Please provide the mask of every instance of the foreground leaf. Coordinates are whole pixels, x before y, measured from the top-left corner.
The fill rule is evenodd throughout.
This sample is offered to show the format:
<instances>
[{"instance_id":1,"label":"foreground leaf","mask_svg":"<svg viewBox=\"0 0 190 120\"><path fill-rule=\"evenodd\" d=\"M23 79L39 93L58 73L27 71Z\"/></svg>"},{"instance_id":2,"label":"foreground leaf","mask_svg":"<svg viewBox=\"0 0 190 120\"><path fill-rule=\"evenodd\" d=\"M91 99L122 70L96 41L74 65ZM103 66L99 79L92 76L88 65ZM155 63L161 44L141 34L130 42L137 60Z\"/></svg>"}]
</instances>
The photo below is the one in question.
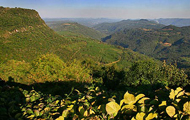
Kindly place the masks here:
<instances>
[{"instance_id":1,"label":"foreground leaf","mask_svg":"<svg viewBox=\"0 0 190 120\"><path fill-rule=\"evenodd\" d=\"M175 97L180 91L184 90L180 87L179 87L177 89L176 87L175 93Z\"/></svg>"},{"instance_id":2,"label":"foreground leaf","mask_svg":"<svg viewBox=\"0 0 190 120\"><path fill-rule=\"evenodd\" d=\"M188 102L186 102L183 106L183 111L185 111L189 116L190 114L190 101Z\"/></svg>"},{"instance_id":3,"label":"foreground leaf","mask_svg":"<svg viewBox=\"0 0 190 120\"><path fill-rule=\"evenodd\" d=\"M172 88L169 96L170 99L174 100L175 98L175 92Z\"/></svg>"},{"instance_id":4,"label":"foreground leaf","mask_svg":"<svg viewBox=\"0 0 190 120\"><path fill-rule=\"evenodd\" d=\"M172 118L175 114L175 108L172 106L168 106L166 109L167 114Z\"/></svg>"},{"instance_id":5,"label":"foreground leaf","mask_svg":"<svg viewBox=\"0 0 190 120\"><path fill-rule=\"evenodd\" d=\"M128 90L124 95L124 102L127 104L133 104L137 101L135 101L135 96L132 94L128 93Z\"/></svg>"},{"instance_id":6,"label":"foreground leaf","mask_svg":"<svg viewBox=\"0 0 190 120\"><path fill-rule=\"evenodd\" d=\"M140 99L144 97L146 95L142 94L140 94L136 96L135 99L136 102Z\"/></svg>"},{"instance_id":7,"label":"foreground leaf","mask_svg":"<svg viewBox=\"0 0 190 120\"><path fill-rule=\"evenodd\" d=\"M144 120L143 117L144 119L145 113L141 112L142 113L137 113L136 118L136 120Z\"/></svg>"},{"instance_id":8,"label":"foreground leaf","mask_svg":"<svg viewBox=\"0 0 190 120\"><path fill-rule=\"evenodd\" d=\"M107 113L111 115L112 114L118 113L119 109L120 111L120 106L115 102L110 102L106 104L106 109Z\"/></svg>"},{"instance_id":9,"label":"foreground leaf","mask_svg":"<svg viewBox=\"0 0 190 120\"><path fill-rule=\"evenodd\" d=\"M149 116L146 117L146 120L150 120L156 118L157 118L157 114L155 113L151 113L147 115Z\"/></svg>"},{"instance_id":10,"label":"foreground leaf","mask_svg":"<svg viewBox=\"0 0 190 120\"><path fill-rule=\"evenodd\" d=\"M65 117L61 116L60 117L55 120L64 120L64 118Z\"/></svg>"}]
</instances>

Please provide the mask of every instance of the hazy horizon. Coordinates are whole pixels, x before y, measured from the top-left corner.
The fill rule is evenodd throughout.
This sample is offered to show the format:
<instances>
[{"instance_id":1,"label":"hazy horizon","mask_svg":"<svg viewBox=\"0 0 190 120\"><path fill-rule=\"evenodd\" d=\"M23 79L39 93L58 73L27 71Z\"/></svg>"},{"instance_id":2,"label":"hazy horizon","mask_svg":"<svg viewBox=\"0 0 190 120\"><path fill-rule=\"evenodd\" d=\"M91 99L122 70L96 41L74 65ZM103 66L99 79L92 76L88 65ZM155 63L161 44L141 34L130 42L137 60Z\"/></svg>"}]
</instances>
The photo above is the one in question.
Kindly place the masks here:
<instances>
[{"instance_id":1,"label":"hazy horizon","mask_svg":"<svg viewBox=\"0 0 190 120\"><path fill-rule=\"evenodd\" d=\"M1 0L1 2L0 6L7 7L18 7L30 9L33 9L39 12L40 16L43 18L99 18L120 19L149 19L170 18L190 18L190 0L180 0L182 1L176 0L158 0L160 1L152 0L116 0L118 1L110 0L103 0L105 1L97 0L86 1L84 0L69 0L71 1L65 0Z\"/></svg>"}]
</instances>

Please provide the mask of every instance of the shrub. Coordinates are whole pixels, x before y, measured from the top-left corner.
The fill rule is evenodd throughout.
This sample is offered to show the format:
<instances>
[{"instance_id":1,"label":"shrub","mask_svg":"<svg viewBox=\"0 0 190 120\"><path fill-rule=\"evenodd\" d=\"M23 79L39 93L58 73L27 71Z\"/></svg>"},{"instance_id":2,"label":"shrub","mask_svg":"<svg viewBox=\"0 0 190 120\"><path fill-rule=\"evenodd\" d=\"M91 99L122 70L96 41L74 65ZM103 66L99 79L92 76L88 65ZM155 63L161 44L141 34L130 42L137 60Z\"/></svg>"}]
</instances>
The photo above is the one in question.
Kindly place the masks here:
<instances>
[{"instance_id":1,"label":"shrub","mask_svg":"<svg viewBox=\"0 0 190 120\"><path fill-rule=\"evenodd\" d=\"M37 82L52 81L62 81L73 80L79 82L91 82L90 70L89 70L83 66L82 66L80 62L75 60L72 62L65 63L57 56L53 54L47 54L41 56L35 60L34 60L32 64L32 68L30 72L30 77L33 81Z\"/></svg>"},{"instance_id":2,"label":"shrub","mask_svg":"<svg viewBox=\"0 0 190 120\"><path fill-rule=\"evenodd\" d=\"M90 70L84 66L78 61L75 60L71 62L66 63L62 61L59 57L53 54L46 54L40 56L31 63L27 63L23 61L22 62L20 61L11 60L5 63L0 65L2 69L1 68L0 73L1 79L8 81L9 80L11 80L13 82L17 82L26 84L39 83L59 81L66 81L70 80L78 82L92 82L92 79L90 74Z\"/></svg>"},{"instance_id":3,"label":"shrub","mask_svg":"<svg viewBox=\"0 0 190 120\"><path fill-rule=\"evenodd\" d=\"M188 77L183 70L178 69L176 65L166 65L165 61L164 63L163 61L163 66L161 68L161 70L160 70L163 77L163 80L166 81L167 81L168 85L171 86L185 86L189 84L189 82L187 78Z\"/></svg>"},{"instance_id":4,"label":"shrub","mask_svg":"<svg viewBox=\"0 0 190 120\"><path fill-rule=\"evenodd\" d=\"M0 65L0 75L1 79L6 80L4 81L19 82L26 82L23 80L27 79L27 75L31 67L29 63L27 63L24 61L8 60L10 61L8 61L5 63Z\"/></svg>"},{"instance_id":5,"label":"shrub","mask_svg":"<svg viewBox=\"0 0 190 120\"><path fill-rule=\"evenodd\" d=\"M159 83L162 83L161 78L161 73L159 69L159 65L153 61L140 61L136 62L130 67L128 72L127 73L125 77L125 81L123 81L125 85L135 85L133 86L141 85L145 85L149 84L151 85Z\"/></svg>"},{"instance_id":6,"label":"shrub","mask_svg":"<svg viewBox=\"0 0 190 120\"><path fill-rule=\"evenodd\" d=\"M185 86L189 84L189 82L187 78L187 76L184 71L177 68L177 66L173 65L167 65L166 66L165 61L162 66L153 61L137 61L139 62L135 62L129 69L125 77L125 79L122 83L129 86L131 85L135 86L142 85L153 85L160 84L166 86Z\"/></svg>"},{"instance_id":7,"label":"shrub","mask_svg":"<svg viewBox=\"0 0 190 120\"><path fill-rule=\"evenodd\" d=\"M30 73L28 77L29 77L31 81L40 82L49 81L64 80L64 76L63 73L65 66L66 68L66 63L65 63L57 56L53 54L45 54L47 55L42 55L36 59L31 63L32 69L31 68Z\"/></svg>"}]
</instances>

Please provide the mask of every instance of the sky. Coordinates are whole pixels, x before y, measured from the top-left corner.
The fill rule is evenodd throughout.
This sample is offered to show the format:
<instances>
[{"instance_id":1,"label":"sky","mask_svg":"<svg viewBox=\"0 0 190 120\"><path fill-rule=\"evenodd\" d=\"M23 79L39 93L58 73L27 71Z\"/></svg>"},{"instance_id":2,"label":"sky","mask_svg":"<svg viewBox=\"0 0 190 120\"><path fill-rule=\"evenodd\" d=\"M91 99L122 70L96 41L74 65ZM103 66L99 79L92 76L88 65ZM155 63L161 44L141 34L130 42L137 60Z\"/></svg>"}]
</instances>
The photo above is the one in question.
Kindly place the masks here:
<instances>
[{"instance_id":1,"label":"sky","mask_svg":"<svg viewBox=\"0 0 190 120\"><path fill-rule=\"evenodd\" d=\"M0 6L7 7L19 7L24 8L33 9L39 12L40 16L43 18L107 18L128 19L148 19L169 18L190 18L190 0L0 0Z\"/></svg>"}]
</instances>

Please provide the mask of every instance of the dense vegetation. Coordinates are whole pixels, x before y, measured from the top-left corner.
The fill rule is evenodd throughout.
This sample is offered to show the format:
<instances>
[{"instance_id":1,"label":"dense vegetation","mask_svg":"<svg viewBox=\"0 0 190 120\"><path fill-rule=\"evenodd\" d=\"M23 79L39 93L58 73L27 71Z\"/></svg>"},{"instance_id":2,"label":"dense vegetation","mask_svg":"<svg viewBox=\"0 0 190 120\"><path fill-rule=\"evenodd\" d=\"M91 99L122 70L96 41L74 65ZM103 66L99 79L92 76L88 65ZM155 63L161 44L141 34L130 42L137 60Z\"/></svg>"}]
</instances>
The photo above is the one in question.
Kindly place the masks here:
<instances>
[{"instance_id":1,"label":"dense vegetation","mask_svg":"<svg viewBox=\"0 0 190 120\"><path fill-rule=\"evenodd\" d=\"M178 67L181 68L186 68L184 69L190 68L190 63L189 59L190 53L189 54L190 46L190 37L189 30L190 32L190 27L183 27L167 26L161 29L129 29L131 30L126 29L122 31L113 34L103 39L103 41L108 43L113 44L119 45L133 50L152 57L162 60L166 60L168 64L169 63L172 63L177 62Z\"/></svg>"},{"instance_id":2,"label":"dense vegetation","mask_svg":"<svg viewBox=\"0 0 190 120\"><path fill-rule=\"evenodd\" d=\"M36 11L32 10L25 9L19 8L6 8L0 7L0 61L6 61L4 60L8 59L22 60L29 61L33 59L37 56L41 54L44 54L48 52L57 52L64 53L64 50L59 49L60 47L61 46L69 43L69 40L65 39L50 29L40 17Z\"/></svg>"},{"instance_id":3,"label":"dense vegetation","mask_svg":"<svg viewBox=\"0 0 190 120\"><path fill-rule=\"evenodd\" d=\"M36 11L32 10L17 8L5 8L1 7L0 16L1 21L0 42L1 63L0 64L0 119L5 120L11 119L12 120L16 119L21 120L26 119L37 120L48 119L52 120L75 119L139 119L189 119L190 115L190 95L189 90L190 82L183 70L178 69L175 65L169 65L132 51L126 48L106 44L99 41L75 34L64 33L64 35L59 35L49 28L39 16ZM8 20L11 19L14 24Z\"/></svg>"},{"instance_id":4,"label":"dense vegetation","mask_svg":"<svg viewBox=\"0 0 190 120\"><path fill-rule=\"evenodd\" d=\"M127 49L123 49L122 47L117 47L103 43L99 41L89 38L80 35L76 33L74 34L70 34L66 32L61 36L50 29L40 17L36 11L32 10L17 8L5 8L1 7L1 14L0 18L1 20L1 24L0 35L0 58L1 62L12 59L17 60L23 60L27 62L30 62L38 56L44 54L48 53L52 53L58 55L62 59L67 61L74 59L93 59L101 64L110 64L115 63L120 64L120 66L124 65L124 67L128 67L133 61L140 60L145 60L150 58L139 54ZM31 16L34 19L30 19ZM12 22L10 21L14 21L14 25Z\"/></svg>"},{"instance_id":5,"label":"dense vegetation","mask_svg":"<svg viewBox=\"0 0 190 120\"><path fill-rule=\"evenodd\" d=\"M90 83L92 82L92 78L97 79L103 82L108 88L113 89L117 86L114 85L119 84L129 86L150 85L159 84L165 86L185 86L189 84L186 74L181 70L177 69L177 67L172 65L166 65L164 62L163 66L152 60L147 61L138 61L134 63L127 69L122 69L115 65L97 64L95 61L91 60L78 61L76 60L64 62L57 56L53 54L45 54L47 55L42 55L35 59L30 63L23 61L9 60L5 63L1 63L0 67L1 67L0 73L1 79L7 81L16 82L24 84L42 83L46 81L50 82L61 81L70 81L74 80L78 82L85 82Z\"/></svg>"},{"instance_id":6,"label":"dense vegetation","mask_svg":"<svg viewBox=\"0 0 190 120\"><path fill-rule=\"evenodd\" d=\"M125 29L143 28L148 29L155 29L164 27L165 26L161 24L157 24L159 23L153 21L149 21L145 19L140 19L142 20L124 20L119 22L111 23L105 23L99 24L93 27L95 29L108 35L109 35L122 30Z\"/></svg>"},{"instance_id":7,"label":"dense vegetation","mask_svg":"<svg viewBox=\"0 0 190 120\"><path fill-rule=\"evenodd\" d=\"M117 100L119 96L111 96L105 93L105 91L95 86L87 86L84 92L80 92L79 90L75 89L68 95L64 98L58 95L56 96L52 96L49 94L44 94L38 91L32 90L26 90L15 88L13 86L4 91L5 87L0 87L1 105L0 103L1 109L1 119L36 119L48 119L52 120L54 119L59 120L68 119L125 119L140 120L147 119L145 120L158 119L167 119L188 120L190 116L190 101L190 93L180 88L175 89L162 89L155 92L155 98L150 98L142 94L132 94L127 91L121 99Z\"/></svg>"},{"instance_id":8,"label":"dense vegetation","mask_svg":"<svg viewBox=\"0 0 190 120\"><path fill-rule=\"evenodd\" d=\"M51 28L55 31L62 35L67 34L81 35L80 36L82 35L86 37L89 37L95 39L102 40L100 39L106 36L102 33L91 28L81 25L77 23L71 22L61 22L51 21L50 23L46 22L49 26Z\"/></svg>"},{"instance_id":9,"label":"dense vegetation","mask_svg":"<svg viewBox=\"0 0 190 120\"><path fill-rule=\"evenodd\" d=\"M10 60L7 63L1 64L0 76L4 81L1 80L0 93L1 98L0 101L0 119L7 119L60 119L114 119L134 119L138 117L149 119L169 119L173 118L182 119L189 119L189 103L190 97L188 92L185 92L181 87L174 90L164 86L174 87L180 85L188 88L189 82L185 73L174 66L169 66L164 63L161 67L153 61L140 61L135 63L127 70L121 70L117 69L117 66L104 66L96 65L91 61L86 61L80 62L74 61L69 63L64 62L58 57L52 54L47 54L35 59L31 64L19 61ZM134 86L138 86L138 89L134 90ZM130 91L125 93L126 90Z\"/></svg>"}]
</instances>

